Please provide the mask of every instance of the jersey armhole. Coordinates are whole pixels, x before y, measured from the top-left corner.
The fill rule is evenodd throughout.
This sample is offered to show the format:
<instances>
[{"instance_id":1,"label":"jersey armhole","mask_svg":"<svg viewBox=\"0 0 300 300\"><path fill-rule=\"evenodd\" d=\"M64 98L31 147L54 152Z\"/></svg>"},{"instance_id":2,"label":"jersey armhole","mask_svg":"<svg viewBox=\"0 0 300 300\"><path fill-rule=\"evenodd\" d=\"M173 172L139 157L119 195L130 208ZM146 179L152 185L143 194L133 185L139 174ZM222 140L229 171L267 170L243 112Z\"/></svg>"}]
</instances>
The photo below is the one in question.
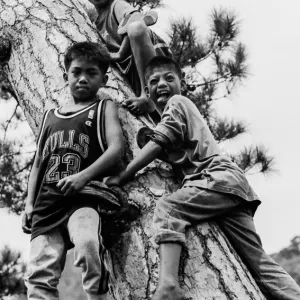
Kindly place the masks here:
<instances>
[{"instance_id":1,"label":"jersey armhole","mask_svg":"<svg viewBox=\"0 0 300 300\"><path fill-rule=\"evenodd\" d=\"M45 125L47 118L48 115L51 110L46 110L44 114L42 120L39 132L37 139L37 151L40 151L40 145L43 135Z\"/></svg>"},{"instance_id":2,"label":"jersey armhole","mask_svg":"<svg viewBox=\"0 0 300 300\"><path fill-rule=\"evenodd\" d=\"M97 121L97 134L99 143L102 151L104 152L108 147L106 137L105 118L105 113L107 101L114 101L110 98L106 98L101 100L98 106Z\"/></svg>"}]
</instances>

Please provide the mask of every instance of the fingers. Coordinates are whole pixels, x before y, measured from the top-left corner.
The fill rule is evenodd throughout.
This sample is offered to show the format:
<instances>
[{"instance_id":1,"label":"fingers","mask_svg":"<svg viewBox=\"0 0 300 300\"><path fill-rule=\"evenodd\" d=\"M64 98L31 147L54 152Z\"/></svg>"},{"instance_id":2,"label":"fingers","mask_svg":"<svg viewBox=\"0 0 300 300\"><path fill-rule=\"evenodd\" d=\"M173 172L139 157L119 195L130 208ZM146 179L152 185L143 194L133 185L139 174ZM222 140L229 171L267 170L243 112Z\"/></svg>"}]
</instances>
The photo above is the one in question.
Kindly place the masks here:
<instances>
[{"instance_id":1,"label":"fingers","mask_svg":"<svg viewBox=\"0 0 300 300\"><path fill-rule=\"evenodd\" d=\"M57 186L64 195L65 196L67 196L71 195L74 191L72 184L72 182L67 179L69 178L64 178L62 179L58 182L56 186Z\"/></svg>"},{"instance_id":2,"label":"fingers","mask_svg":"<svg viewBox=\"0 0 300 300\"><path fill-rule=\"evenodd\" d=\"M130 112L136 115L140 114L141 113L140 108L140 104L139 102L141 101L134 99L129 99L125 101L122 104L122 106L127 108Z\"/></svg>"},{"instance_id":3,"label":"fingers","mask_svg":"<svg viewBox=\"0 0 300 300\"><path fill-rule=\"evenodd\" d=\"M24 233L29 234L31 233L31 213L30 215L25 213L24 214L22 220L22 229Z\"/></svg>"}]
</instances>

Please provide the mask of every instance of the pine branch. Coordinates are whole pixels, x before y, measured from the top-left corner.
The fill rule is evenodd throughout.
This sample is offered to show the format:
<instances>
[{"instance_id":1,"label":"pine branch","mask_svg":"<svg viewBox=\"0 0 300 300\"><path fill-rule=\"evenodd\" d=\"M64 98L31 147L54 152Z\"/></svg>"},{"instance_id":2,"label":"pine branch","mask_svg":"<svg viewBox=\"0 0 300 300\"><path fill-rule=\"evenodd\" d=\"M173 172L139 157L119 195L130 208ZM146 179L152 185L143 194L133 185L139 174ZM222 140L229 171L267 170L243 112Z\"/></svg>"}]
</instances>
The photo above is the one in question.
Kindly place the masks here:
<instances>
[{"instance_id":1,"label":"pine branch","mask_svg":"<svg viewBox=\"0 0 300 300\"><path fill-rule=\"evenodd\" d=\"M218 142L221 142L227 140L232 139L240 134L244 133L245 132L247 127L245 123L246 122L240 121L238 122L236 121L225 119L222 120L218 118L214 120L214 125L212 125L212 132L215 138Z\"/></svg>"},{"instance_id":2,"label":"pine branch","mask_svg":"<svg viewBox=\"0 0 300 300\"><path fill-rule=\"evenodd\" d=\"M267 150L264 146L260 145L256 146L252 146L247 148L246 147L237 155L230 155L232 159L246 174L251 175L258 173L269 174L276 171L274 167L275 164L274 157L269 155ZM257 172L250 173L251 170L255 170Z\"/></svg>"},{"instance_id":3,"label":"pine branch","mask_svg":"<svg viewBox=\"0 0 300 300\"><path fill-rule=\"evenodd\" d=\"M19 105L18 103L15 107L15 108L10 118L6 121L6 125L4 129L4 133L3 142L2 146L3 145L6 139L7 132L9 125L12 121L13 117L16 115L18 107L19 107Z\"/></svg>"}]
</instances>

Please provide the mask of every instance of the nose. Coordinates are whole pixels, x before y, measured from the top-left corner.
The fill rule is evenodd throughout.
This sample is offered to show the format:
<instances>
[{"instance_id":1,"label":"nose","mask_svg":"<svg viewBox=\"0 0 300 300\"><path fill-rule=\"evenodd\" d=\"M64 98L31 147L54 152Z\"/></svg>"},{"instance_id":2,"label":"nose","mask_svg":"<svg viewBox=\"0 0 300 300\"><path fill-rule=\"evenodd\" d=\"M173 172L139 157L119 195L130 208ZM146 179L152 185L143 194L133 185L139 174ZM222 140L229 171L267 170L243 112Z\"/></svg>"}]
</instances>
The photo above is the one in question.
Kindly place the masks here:
<instances>
[{"instance_id":1,"label":"nose","mask_svg":"<svg viewBox=\"0 0 300 300\"><path fill-rule=\"evenodd\" d=\"M158 83L158 87L165 87L166 85L166 80L164 78L160 78Z\"/></svg>"},{"instance_id":2,"label":"nose","mask_svg":"<svg viewBox=\"0 0 300 300\"><path fill-rule=\"evenodd\" d=\"M84 84L82 83L87 83L87 79L85 75L81 75L78 81L79 83Z\"/></svg>"}]
</instances>

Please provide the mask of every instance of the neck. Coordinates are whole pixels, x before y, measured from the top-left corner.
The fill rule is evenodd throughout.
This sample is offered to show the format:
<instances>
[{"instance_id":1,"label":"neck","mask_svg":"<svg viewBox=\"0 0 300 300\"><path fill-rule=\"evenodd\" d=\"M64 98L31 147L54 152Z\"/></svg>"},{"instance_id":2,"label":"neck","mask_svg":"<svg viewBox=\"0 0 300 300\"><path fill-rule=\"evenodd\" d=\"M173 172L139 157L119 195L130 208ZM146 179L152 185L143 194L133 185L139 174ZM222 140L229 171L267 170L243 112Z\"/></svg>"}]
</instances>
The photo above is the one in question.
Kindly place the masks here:
<instances>
[{"instance_id":1,"label":"neck","mask_svg":"<svg viewBox=\"0 0 300 300\"><path fill-rule=\"evenodd\" d=\"M97 100L96 96L93 97L88 99L83 99L73 98L73 103L70 105L75 106L87 106L91 104Z\"/></svg>"},{"instance_id":2,"label":"neck","mask_svg":"<svg viewBox=\"0 0 300 300\"><path fill-rule=\"evenodd\" d=\"M110 5L112 1L108 1L106 4L102 5L94 5L99 15L101 15L104 9L105 9Z\"/></svg>"}]
</instances>

